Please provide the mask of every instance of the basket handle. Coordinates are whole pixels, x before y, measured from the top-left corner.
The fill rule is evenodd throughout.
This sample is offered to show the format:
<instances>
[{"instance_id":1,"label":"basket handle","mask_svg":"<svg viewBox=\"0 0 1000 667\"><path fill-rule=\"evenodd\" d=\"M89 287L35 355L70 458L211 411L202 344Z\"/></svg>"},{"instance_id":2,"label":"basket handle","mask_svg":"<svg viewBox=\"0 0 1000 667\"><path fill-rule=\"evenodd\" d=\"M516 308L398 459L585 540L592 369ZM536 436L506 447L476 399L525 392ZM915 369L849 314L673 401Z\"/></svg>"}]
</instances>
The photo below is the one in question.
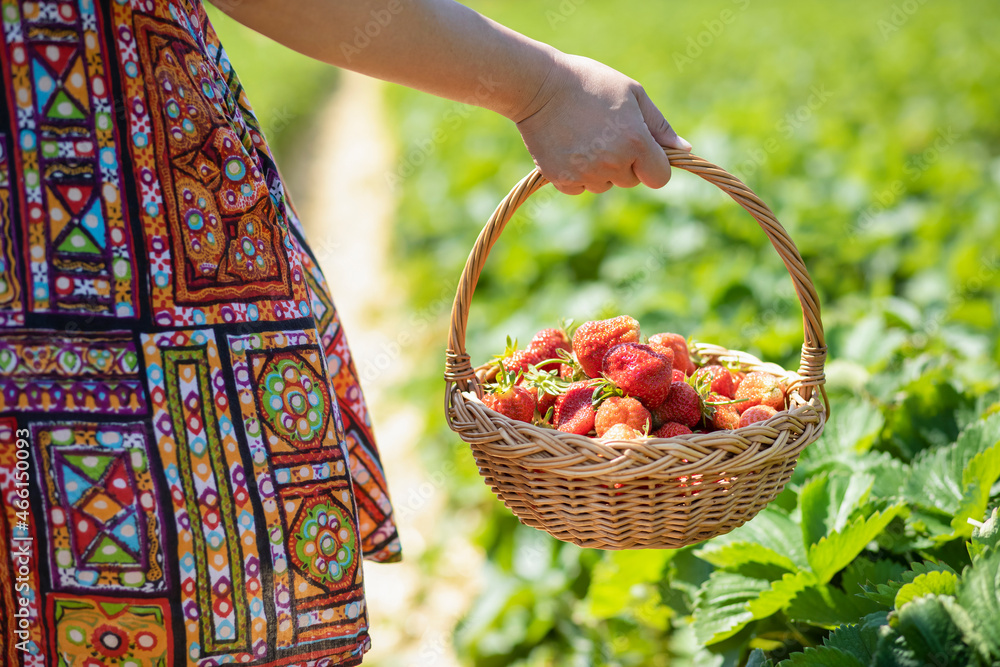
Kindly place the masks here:
<instances>
[{"instance_id":1,"label":"basket handle","mask_svg":"<svg viewBox=\"0 0 1000 667\"><path fill-rule=\"evenodd\" d=\"M751 214L766 234L788 270L803 313L804 340L798 374L802 378L794 383L805 400L809 401L815 388L821 393L828 414L829 408L826 395L824 370L826 355L826 348L817 292L796 246L770 209L745 184L723 169L693 154L678 150L664 148L671 165L686 170L717 186ZM469 308L479 278L490 251L516 210L534 193L549 181L536 168L512 189L500 203L479 235L464 267L453 304L446 362L445 380L456 385L464 392L472 388L480 395L482 391L465 348Z\"/></svg>"}]
</instances>

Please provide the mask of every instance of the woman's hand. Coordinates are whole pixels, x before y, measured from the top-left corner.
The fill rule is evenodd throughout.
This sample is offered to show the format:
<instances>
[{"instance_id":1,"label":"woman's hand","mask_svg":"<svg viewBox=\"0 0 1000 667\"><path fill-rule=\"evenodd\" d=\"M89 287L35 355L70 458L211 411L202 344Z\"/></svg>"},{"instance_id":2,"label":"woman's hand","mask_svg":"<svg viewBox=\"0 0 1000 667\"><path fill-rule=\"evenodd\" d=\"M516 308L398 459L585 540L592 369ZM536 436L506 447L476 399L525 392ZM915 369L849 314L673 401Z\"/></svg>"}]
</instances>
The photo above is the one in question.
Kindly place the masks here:
<instances>
[{"instance_id":1,"label":"woman's hand","mask_svg":"<svg viewBox=\"0 0 1000 667\"><path fill-rule=\"evenodd\" d=\"M560 192L577 195L585 190L597 193L606 191L612 186L633 187L641 182L652 188L660 188L668 182L671 169L662 147L690 150L690 144L677 135L638 83L615 70L591 59L555 53L552 65L535 98L516 120L525 144L542 173Z\"/></svg>"}]
</instances>

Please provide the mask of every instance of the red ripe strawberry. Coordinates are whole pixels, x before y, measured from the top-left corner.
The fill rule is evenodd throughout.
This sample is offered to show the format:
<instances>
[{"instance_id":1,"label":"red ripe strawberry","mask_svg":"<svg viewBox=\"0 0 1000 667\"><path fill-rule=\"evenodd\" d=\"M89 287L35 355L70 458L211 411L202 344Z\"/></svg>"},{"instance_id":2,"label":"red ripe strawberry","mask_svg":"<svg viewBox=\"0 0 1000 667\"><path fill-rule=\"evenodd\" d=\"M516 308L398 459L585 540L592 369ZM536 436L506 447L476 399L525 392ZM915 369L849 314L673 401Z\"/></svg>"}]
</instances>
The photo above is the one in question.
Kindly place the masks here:
<instances>
[{"instance_id":1,"label":"red ripe strawberry","mask_svg":"<svg viewBox=\"0 0 1000 667\"><path fill-rule=\"evenodd\" d=\"M530 423L534 415L535 407L535 399L527 388L516 385L502 385L497 388L497 393L487 394L483 397L483 402L487 407L512 419Z\"/></svg>"},{"instance_id":2,"label":"red ripe strawberry","mask_svg":"<svg viewBox=\"0 0 1000 667\"><path fill-rule=\"evenodd\" d=\"M598 437L602 437L611 427L617 424L625 424L635 429L645 432L651 422L651 414L636 398L612 396L602 402L597 410L595 420L595 428Z\"/></svg>"},{"instance_id":3,"label":"red ripe strawberry","mask_svg":"<svg viewBox=\"0 0 1000 667\"><path fill-rule=\"evenodd\" d=\"M626 394L640 400L646 408L655 409L666 399L671 387L672 377L672 350L666 350L666 355L655 351L650 346L637 343L624 343L610 349L604 359L602 368L605 376L616 384Z\"/></svg>"},{"instance_id":4,"label":"red ripe strawberry","mask_svg":"<svg viewBox=\"0 0 1000 667\"><path fill-rule=\"evenodd\" d=\"M558 430L582 435L586 435L593 429L596 412L592 403L593 399L594 385L591 381L573 382L568 388L566 393L556 397L554 413L554 424Z\"/></svg>"},{"instance_id":5,"label":"red ripe strawberry","mask_svg":"<svg viewBox=\"0 0 1000 667\"><path fill-rule=\"evenodd\" d=\"M718 393L731 400L735 395L735 389L733 379L733 374L726 368L717 364L702 367L694 372L694 376L698 381L702 378L707 378L710 383L709 391Z\"/></svg>"},{"instance_id":6,"label":"red ripe strawberry","mask_svg":"<svg viewBox=\"0 0 1000 667\"><path fill-rule=\"evenodd\" d=\"M627 315L605 320L584 322L574 333L572 347L583 370L590 377L595 378L600 376L604 358L610 349L622 343L637 343L639 339L639 323Z\"/></svg>"},{"instance_id":7,"label":"red ripe strawberry","mask_svg":"<svg viewBox=\"0 0 1000 667\"><path fill-rule=\"evenodd\" d=\"M532 339L527 348L531 352L537 357L536 365L543 361L559 358L559 349L564 350L568 353L572 352L572 346L566 333L563 329L550 328L539 331ZM547 364L537 365L538 369L549 370L558 366L557 362Z\"/></svg>"},{"instance_id":8,"label":"red ripe strawberry","mask_svg":"<svg viewBox=\"0 0 1000 667\"><path fill-rule=\"evenodd\" d=\"M539 360L536 354L529 350L519 350L514 352L505 363L506 368L515 373L525 373L529 372L529 365L535 364Z\"/></svg>"},{"instance_id":9,"label":"red ripe strawberry","mask_svg":"<svg viewBox=\"0 0 1000 667\"><path fill-rule=\"evenodd\" d=\"M687 375L691 374L695 368L691 360L690 355L685 338L679 334L673 333L661 333L651 336L648 340L648 344L656 350L662 353L663 349L669 348L673 350L674 354L674 366L675 370L680 370Z\"/></svg>"},{"instance_id":10,"label":"red ripe strawberry","mask_svg":"<svg viewBox=\"0 0 1000 667\"><path fill-rule=\"evenodd\" d=\"M757 405L749 408L744 411L740 417L739 426L741 428L751 424L763 421L774 416L777 412L774 408L766 405Z\"/></svg>"},{"instance_id":11,"label":"red ripe strawberry","mask_svg":"<svg viewBox=\"0 0 1000 667\"><path fill-rule=\"evenodd\" d=\"M748 399L738 405L738 409L741 413L750 408L757 405L765 405L778 410L783 410L785 406L785 394L783 385L777 377L763 372L750 372L741 383L739 388L735 394L735 399Z\"/></svg>"},{"instance_id":12,"label":"red ripe strawberry","mask_svg":"<svg viewBox=\"0 0 1000 667\"><path fill-rule=\"evenodd\" d=\"M740 386L742 382L748 374L742 371L738 371L733 373L734 395L735 397L735 392L738 391Z\"/></svg>"},{"instance_id":13,"label":"red ripe strawberry","mask_svg":"<svg viewBox=\"0 0 1000 667\"><path fill-rule=\"evenodd\" d=\"M644 431L632 427L624 423L620 423L614 425L607 430L602 437L608 440L627 440L636 439L644 437Z\"/></svg>"},{"instance_id":14,"label":"red ripe strawberry","mask_svg":"<svg viewBox=\"0 0 1000 667\"><path fill-rule=\"evenodd\" d=\"M674 367L672 374L673 374L672 380L675 382L679 381L682 382L686 381L686 376L684 372Z\"/></svg>"},{"instance_id":15,"label":"red ripe strawberry","mask_svg":"<svg viewBox=\"0 0 1000 667\"><path fill-rule=\"evenodd\" d=\"M676 422L691 427L697 426L702 416L702 406L699 394L691 385L683 381L674 381L671 385L671 390L663 404L656 408L654 413L657 423Z\"/></svg>"},{"instance_id":16,"label":"red ripe strawberry","mask_svg":"<svg viewBox=\"0 0 1000 667\"><path fill-rule=\"evenodd\" d=\"M669 438L692 433L692 430L686 425L675 422L666 422L652 434L652 437L661 438Z\"/></svg>"},{"instance_id":17,"label":"red ripe strawberry","mask_svg":"<svg viewBox=\"0 0 1000 667\"><path fill-rule=\"evenodd\" d=\"M736 404L731 403L731 398L715 393L710 393L706 401L712 411L711 420L712 425L716 428L730 430L738 428L740 420L740 415L736 408Z\"/></svg>"}]
</instances>

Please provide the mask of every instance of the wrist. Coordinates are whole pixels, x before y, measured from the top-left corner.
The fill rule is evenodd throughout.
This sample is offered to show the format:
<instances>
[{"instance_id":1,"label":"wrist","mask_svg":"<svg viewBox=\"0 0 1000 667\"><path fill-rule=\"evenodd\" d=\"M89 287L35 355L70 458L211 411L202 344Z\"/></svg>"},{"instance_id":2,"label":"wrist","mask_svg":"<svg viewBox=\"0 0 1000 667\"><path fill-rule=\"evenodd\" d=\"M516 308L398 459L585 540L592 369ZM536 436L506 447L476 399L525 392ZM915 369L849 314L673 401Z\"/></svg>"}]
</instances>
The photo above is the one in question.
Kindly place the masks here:
<instances>
[{"instance_id":1,"label":"wrist","mask_svg":"<svg viewBox=\"0 0 1000 667\"><path fill-rule=\"evenodd\" d=\"M556 88L555 82L560 68L560 57L564 55L556 49L545 44L534 42L531 47L533 51L525 69L526 74L516 91L502 108L493 109L516 124L531 116L544 106L553 95Z\"/></svg>"}]
</instances>

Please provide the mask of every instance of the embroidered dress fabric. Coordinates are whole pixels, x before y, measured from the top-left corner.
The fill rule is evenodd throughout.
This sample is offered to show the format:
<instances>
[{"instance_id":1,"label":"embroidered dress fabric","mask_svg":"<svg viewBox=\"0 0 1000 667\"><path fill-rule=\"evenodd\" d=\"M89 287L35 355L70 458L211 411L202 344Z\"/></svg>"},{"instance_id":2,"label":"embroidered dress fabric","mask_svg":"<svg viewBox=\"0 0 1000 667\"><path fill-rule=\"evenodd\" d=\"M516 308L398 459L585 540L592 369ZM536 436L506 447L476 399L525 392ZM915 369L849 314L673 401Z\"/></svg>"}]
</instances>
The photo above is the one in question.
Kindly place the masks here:
<instances>
[{"instance_id":1,"label":"embroidered dress fabric","mask_svg":"<svg viewBox=\"0 0 1000 667\"><path fill-rule=\"evenodd\" d=\"M354 364L335 308L240 83L198 0L1 0L3 92L0 120L0 628L3 665L356 665L370 645L361 560L398 561L400 548L383 471Z\"/></svg>"}]
</instances>

